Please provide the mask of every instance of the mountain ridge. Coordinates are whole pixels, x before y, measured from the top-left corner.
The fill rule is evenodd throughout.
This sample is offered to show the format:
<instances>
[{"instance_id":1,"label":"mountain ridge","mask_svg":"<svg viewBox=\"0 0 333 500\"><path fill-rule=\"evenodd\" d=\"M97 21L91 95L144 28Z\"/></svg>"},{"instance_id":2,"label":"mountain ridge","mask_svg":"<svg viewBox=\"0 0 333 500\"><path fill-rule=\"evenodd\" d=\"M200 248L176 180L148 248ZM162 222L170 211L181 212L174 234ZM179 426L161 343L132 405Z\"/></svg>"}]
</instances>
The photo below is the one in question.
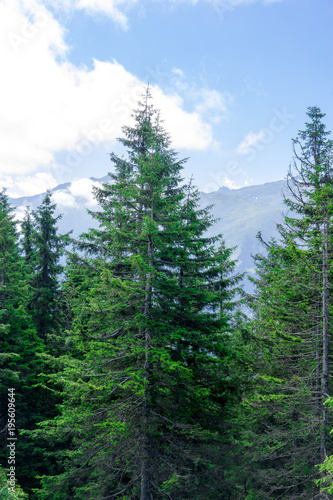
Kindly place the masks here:
<instances>
[{"instance_id":1,"label":"mountain ridge","mask_svg":"<svg viewBox=\"0 0 333 500\"><path fill-rule=\"evenodd\" d=\"M212 204L211 212L215 222L208 232L208 236L222 233L227 246L235 249L233 258L238 259L237 272L246 272L252 274L255 270L252 256L261 250L259 242L256 237L259 231L263 234L264 239L268 240L277 235L276 226L282 219L282 213L287 210L283 200L283 193L287 191L286 181L281 180L257 185L248 186L237 189L221 188L217 191L209 193L200 193L200 208ZM91 177L61 184L50 190L53 195L53 200L57 205L57 213L63 215L58 224L60 233L65 233L73 228L73 236L77 237L91 227L96 227L97 223L85 209L99 209L91 194L92 186L110 180L109 175L101 178ZM41 203L46 192L35 195L9 199L10 203L15 207L18 213L18 218L22 218L24 207L30 205L34 210Z\"/></svg>"}]
</instances>

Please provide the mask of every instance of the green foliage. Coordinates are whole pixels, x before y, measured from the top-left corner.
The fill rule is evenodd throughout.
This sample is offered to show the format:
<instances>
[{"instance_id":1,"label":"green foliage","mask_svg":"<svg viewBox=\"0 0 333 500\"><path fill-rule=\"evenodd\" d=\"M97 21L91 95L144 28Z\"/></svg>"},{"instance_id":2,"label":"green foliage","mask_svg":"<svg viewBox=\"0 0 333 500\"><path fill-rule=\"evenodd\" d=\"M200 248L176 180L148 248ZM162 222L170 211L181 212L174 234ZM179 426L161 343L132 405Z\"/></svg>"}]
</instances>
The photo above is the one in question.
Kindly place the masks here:
<instances>
[{"instance_id":1,"label":"green foliage","mask_svg":"<svg viewBox=\"0 0 333 500\"><path fill-rule=\"evenodd\" d=\"M12 486L8 484L7 470L0 467L0 494L1 500L23 500L28 498L28 495L24 493L20 486L16 483L14 488L14 492L12 489Z\"/></svg>"},{"instance_id":2,"label":"green foliage","mask_svg":"<svg viewBox=\"0 0 333 500\"><path fill-rule=\"evenodd\" d=\"M204 235L213 222L207 209L198 209L198 194L191 183L184 185L180 176L183 162L170 147L170 140L161 127L158 114L150 104L149 90L135 115L135 127L124 127L125 138L119 140L127 149L128 159L111 154L115 169L110 182L94 192L102 210L93 214L101 226L82 236L78 248L87 255L73 255L69 262L65 290L72 316L68 340L71 355L62 357L64 368L55 378L64 382L64 399L61 416L43 423L40 433L53 442L67 438L72 445L57 454L67 470L62 475L44 478L39 498L137 498L150 498L151 491L155 498L233 498L223 477L227 462L223 452L228 445L227 421L230 409L239 399L238 377L232 371L232 328L230 314L239 277L227 278L234 265L220 235L210 239Z\"/></svg>"},{"instance_id":3,"label":"green foliage","mask_svg":"<svg viewBox=\"0 0 333 500\"><path fill-rule=\"evenodd\" d=\"M293 142L295 159L288 176L289 196L285 201L290 211L279 226L279 239L266 242L258 235L266 254L256 256L255 295L247 299L252 311L251 321L238 306L245 301L232 257L234 249L227 248L221 235L209 236L214 221L208 208L200 208L198 193L191 180L185 183L180 175L185 159L179 160L152 104L148 89L134 116L134 126L124 128L124 138L118 139L127 152L126 158L110 154L114 168L109 182L94 190L100 211L90 213L100 225L81 236L64 270L59 261L70 236L58 234L54 205L48 192L38 210L25 213L20 240L5 191L0 194L0 388L1 433L6 436L8 386L15 389L19 445L17 449L18 481L34 500L92 499L115 498L126 500L204 499L241 500L331 498L333 469L330 407L332 384L328 377L328 343L331 320L333 181L332 158L333 146L322 122L324 116L316 106L307 110L310 121ZM9 500L28 497L17 485L14 495L6 487L6 471L0 467L0 496ZM3 468L7 462L5 438L0 453Z\"/></svg>"},{"instance_id":4,"label":"green foliage","mask_svg":"<svg viewBox=\"0 0 333 500\"><path fill-rule=\"evenodd\" d=\"M60 329L62 321L61 301L60 297L58 279L63 270L59 262L63 250L67 243L68 235L58 235L57 228L57 222L61 216L54 217L56 206L51 203L51 195L48 191L37 210L32 213L33 222L29 213L27 211L23 226L23 247L27 264L32 268L33 272L31 282L32 293L30 300L30 307L36 328L39 336L45 339L49 335L56 332Z\"/></svg>"},{"instance_id":5,"label":"green foliage","mask_svg":"<svg viewBox=\"0 0 333 500\"><path fill-rule=\"evenodd\" d=\"M33 236L34 234L33 219L30 207L27 207L26 209L24 218L21 225L22 239L22 246L24 254L25 262L29 268L29 265L32 272L33 268L34 252Z\"/></svg>"},{"instance_id":6,"label":"green foliage","mask_svg":"<svg viewBox=\"0 0 333 500\"><path fill-rule=\"evenodd\" d=\"M42 369L42 364L36 356L38 352L43 352L44 346L36 334L27 307L29 296L28 273L18 249L18 236L16 230L16 224L13 217L13 211L8 202L7 197L3 191L0 197L0 241L1 249L0 265L1 287L0 326L0 344L1 376L2 382L0 391L1 397L0 411L2 436L6 437L7 431L7 420L8 388L14 388L16 396L16 425L17 431L25 426L29 426L36 418L36 406L39 396L32 387L37 383L37 377ZM16 455L22 464L19 470L19 480L21 484L25 483L27 472L30 468L26 453L28 445L23 438ZM4 438L0 452L0 457L3 465L6 466L7 456L6 440ZM42 414L43 401L37 411L40 419ZM31 455L30 449L27 455Z\"/></svg>"},{"instance_id":7,"label":"green foliage","mask_svg":"<svg viewBox=\"0 0 333 500\"><path fill-rule=\"evenodd\" d=\"M292 212L287 215L283 224L279 225L280 241L265 242L259 237L266 248L266 255L256 255L257 275L255 281L257 291L251 303L255 314L252 324L252 333L257 341L255 389L243 403L245 419L251 411L251 419L244 433L245 443L245 457L250 465L244 470L247 477L247 487L261 498L299 499L321 497L315 482L318 477L318 466L332 446L327 430L329 418L325 401L331 387L327 377L328 357L327 351L328 329L331 324L328 307L330 290L329 279L331 274L333 194L332 187L332 141L328 140L320 109L314 107L307 110L311 121L293 142L294 148L293 170L288 173L289 197L284 201Z\"/></svg>"},{"instance_id":8,"label":"green foliage","mask_svg":"<svg viewBox=\"0 0 333 500\"><path fill-rule=\"evenodd\" d=\"M0 274L1 278L0 303L0 369L1 383L0 396L1 432L4 437L0 451L0 462L6 467L8 449L6 449L8 388L14 388L16 399L16 434L19 440L19 445L16 450L17 468L17 479L28 493L39 484L38 475L56 471L54 459L45 456L48 444L42 440L33 443L28 434L22 432L34 429L37 423L56 414L55 404L60 403L60 398L54 385L45 386L45 378L50 371L46 358L46 353L52 351L54 355L54 346L46 342L42 331L36 332L37 321L31 306L33 298L38 293L34 287L38 278L38 247L35 243L37 232L28 211L22 225L23 237L21 241L24 251L24 256L20 255L19 240L12 210L6 196L3 192L0 197ZM60 315L58 310L57 321L52 320L52 333L59 333L56 329L60 322ZM36 265L37 271L33 273Z\"/></svg>"}]
</instances>

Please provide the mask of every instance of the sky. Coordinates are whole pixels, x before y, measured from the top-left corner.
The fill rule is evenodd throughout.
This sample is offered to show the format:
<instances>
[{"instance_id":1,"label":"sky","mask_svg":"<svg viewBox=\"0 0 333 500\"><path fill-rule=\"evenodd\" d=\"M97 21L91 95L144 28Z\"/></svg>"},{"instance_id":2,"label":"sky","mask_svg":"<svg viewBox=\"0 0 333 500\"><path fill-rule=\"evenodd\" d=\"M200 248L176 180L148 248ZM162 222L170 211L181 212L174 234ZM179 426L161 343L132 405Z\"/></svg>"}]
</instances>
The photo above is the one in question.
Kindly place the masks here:
<instances>
[{"instance_id":1,"label":"sky","mask_svg":"<svg viewBox=\"0 0 333 500\"><path fill-rule=\"evenodd\" d=\"M116 139L123 135L122 127L131 124L131 113L149 82L155 106L160 109L164 125L180 158L188 158L183 174L184 178L193 177L200 191L211 192L225 186L233 189L282 179L286 177L292 156L291 140L305 127L308 106L319 106L326 115L324 120L329 131L333 128L333 71L332 58L333 36L333 0L0 0L0 183L12 197L34 195L69 181L73 182L73 190L79 193L91 188L86 178L103 176L113 169L108 154L113 151L120 155L125 154Z\"/></svg>"}]
</instances>

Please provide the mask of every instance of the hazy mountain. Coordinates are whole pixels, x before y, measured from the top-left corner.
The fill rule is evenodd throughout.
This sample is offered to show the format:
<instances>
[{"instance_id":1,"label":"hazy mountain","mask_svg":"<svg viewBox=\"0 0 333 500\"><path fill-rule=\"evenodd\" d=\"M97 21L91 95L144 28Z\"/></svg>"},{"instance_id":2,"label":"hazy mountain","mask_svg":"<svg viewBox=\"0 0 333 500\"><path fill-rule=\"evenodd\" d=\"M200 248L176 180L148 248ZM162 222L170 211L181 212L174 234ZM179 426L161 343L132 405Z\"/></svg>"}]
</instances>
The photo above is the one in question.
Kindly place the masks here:
<instances>
[{"instance_id":1,"label":"hazy mountain","mask_svg":"<svg viewBox=\"0 0 333 500\"><path fill-rule=\"evenodd\" d=\"M230 190L223 188L216 192L201 195L202 205L214 204L212 211L215 216L221 218L210 231L211 234L220 232L224 235L227 245L231 247L236 247L235 255L239 262L239 270L250 272L253 270L253 260L251 255L260 251L260 246L256 236L260 230L263 236L267 240L276 235L276 224L282 221L283 214L288 210L283 201L283 192L287 192L285 181L278 181L261 185L251 186L234 190Z\"/></svg>"},{"instance_id":2,"label":"hazy mountain","mask_svg":"<svg viewBox=\"0 0 333 500\"><path fill-rule=\"evenodd\" d=\"M209 234L223 233L228 247L237 247L234 254L238 261L238 272L244 272L253 273L253 260L250 256L261 250L256 235L260 230L266 240L276 234L276 223L281 222L282 214L286 209L283 203L283 191L286 191L285 181L278 181L259 185L230 190L225 187L209 194L201 193L201 206L213 205L212 212L215 218L219 219L211 229ZM58 210L62 215L59 225L60 232L66 232L73 228L73 235L77 236L91 227L95 227L96 223L89 214L87 209L96 210L98 207L92 195L92 186L103 182L107 182L109 178L107 176L100 179L93 178L83 179L60 185L51 190L53 194L53 201L57 204ZM17 207L18 217L22 219L25 205L30 205L34 210L41 202L45 193L34 196L18 198L10 200L13 206Z\"/></svg>"}]
</instances>

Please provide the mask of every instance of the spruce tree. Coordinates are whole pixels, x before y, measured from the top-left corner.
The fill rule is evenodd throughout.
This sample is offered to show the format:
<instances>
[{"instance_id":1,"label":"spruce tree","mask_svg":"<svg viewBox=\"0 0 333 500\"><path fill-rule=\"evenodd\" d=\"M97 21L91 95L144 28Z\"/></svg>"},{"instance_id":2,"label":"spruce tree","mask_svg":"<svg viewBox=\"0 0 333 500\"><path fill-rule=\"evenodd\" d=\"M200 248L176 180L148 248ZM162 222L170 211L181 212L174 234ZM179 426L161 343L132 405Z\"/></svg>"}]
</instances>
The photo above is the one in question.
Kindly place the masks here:
<instances>
[{"instance_id":1,"label":"spruce tree","mask_svg":"<svg viewBox=\"0 0 333 500\"><path fill-rule=\"evenodd\" d=\"M279 227L280 241L266 242L267 256L257 256L257 290L254 305L256 317L253 330L260 343L258 351L258 396L252 401L256 416L252 429L257 437L252 446L252 457L257 466L253 468L253 489L261 492L262 498L328 498L325 492L317 489L315 481L319 476L318 465L324 460L332 446L329 434L329 416L326 401L330 391L328 376L329 358L328 354L329 330L331 323L329 315L329 304L332 249L333 182L332 157L333 148L322 120L324 116L318 107L312 107L307 110L310 121L293 142L294 158L288 176L289 192L285 200L287 206L291 211Z\"/></svg>"},{"instance_id":2,"label":"spruce tree","mask_svg":"<svg viewBox=\"0 0 333 500\"><path fill-rule=\"evenodd\" d=\"M39 473L44 473L50 462L43 460L43 454L26 437L21 435L21 430L34 428L37 422L45 418L45 402L47 398L47 392L43 389L35 387L40 383L39 375L43 372L44 364L38 354L45 352L45 344L37 335L28 307L30 292L29 282L30 276L30 271L26 266L19 250L19 238L14 217L14 209L10 206L7 195L3 191L0 195L0 253L1 297L0 320L1 403L0 407L1 421L1 434L2 438L0 453L1 464L5 469L8 465L7 461L8 413L8 389L13 388L16 396L16 437L18 438L16 450L16 477L23 488L27 491L39 484L35 477Z\"/></svg>"},{"instance_id":3,"label":"spruce tree","mask_svg":"<svg viewBox=\"0 0 333 500\"><path fill-rule=\"evenodd\" d=\"M313 267L309 265L310 257L309 252L295 247L294 243L284 244L273 240L267 244L267 256L256 256L257 273L254 306L255 319L252 323L251 332L257 347L253 351L253 361L255 377L253 384L254 391L244 403L244 414L246 429L244 434L247 447L245 452L248 487L258 493L261 498L277 498L296 499L307 498L319 494L314 481L317 476L316 466L320 461L320 419L318 403L320 390L318 383L318 327L316 323L318 311L315 305L318 300L318 283L314 283Z\"/></svg>"},{"instance_id":4,"label":"spruce tree","mask_svg":"<svg viewBox=\"0 0 333 500\"><path fill-rule=\"evenodd\" d=\"M124 138L119 140L127 150L127 159L111 154L115 172L110 174L111 182L94 191L102 210L93 214L100 224L99 229L92 230L81 238L80 247L93 257L73 256L67 272L67 297L71 300L72 330L69 338L73 355L63 359L65 370L60 376L65 382L66 399L63 405L61 418L44 423L44 433L51 438L68 437L73 445L62 454L67 470L62 476L44 477L44 487L39 498L137 498L141 500L173 498L233 498L223 477L226 461L223 450L228 440L226 423L230 401L239 397L228 363L231 332L229 308L221 306L221 288L225 291L234 284L223 275L223 288L219 284L224 259L228 270L229 252L221 247L218 262L215 247L221 237L209 238L204 235L213 222L208 209L198 209L198 192L190 185L184 185L180 175L183 162L170 147L170 139L162 128L158 114L150 103L150 96L148 91L134 114L134 127L124 127ZM229 299L227 292L224 298L227 304Z\"/></svg>"},{"instance_id":5,"label":"spruce tree","mask_svg":"<svg viewBox=\"0 0 333 500\"><path fill-rule=\"evenodd\" d=\"M1 278L0 289L0 357L1 369L0 374L3 387L7 387L14 382L18 380L18 375L16 363L19 357L17 344L19 340L16 335L12 337L14 323L19 323L22 316L23 309L22 298L25 289L24 274L20 259L18 245L18 237L14 215L14 210L10 205L5 190L0 193L0 274ZM1 430L6 432L6 408L3 407L1 413ZM3 396L6 402L7 397Z\"/></svg>"},{"instance_id":6,"label":"spruce tree","mask_svg":"<svg viewBox=\"0 0 333 500\"><path fill-rule=\"evenodd\" d=\"M21 241L25 262L29 268L30 267L33 271L34 253L34 245L33 241L34 233L34 229L32 213L30 207L26 207L24 218L21 225L22 241Z\"/></svg>"},{"instance_id":7,"label":"spruce tree","mask_svg":"<svg viewBox=\"0 0 333 500\"><path fill-rule=\"evenodd\" d=\"M32 211L33 222L28 211L23 222L23 247L26 261L33 264L33 271L31 283L32 292L30 302L30 306L38 334L45 340L49 334L58 333L62 320L62 308L59 290L59 277L63 269L59 262L63 250L66 245L66 238L68 235L58 235L57 223L62 215L54 216L56 205L51 202L51 193L47 192L41 204L36 211Z\"/></svg>"}]
</instances>

